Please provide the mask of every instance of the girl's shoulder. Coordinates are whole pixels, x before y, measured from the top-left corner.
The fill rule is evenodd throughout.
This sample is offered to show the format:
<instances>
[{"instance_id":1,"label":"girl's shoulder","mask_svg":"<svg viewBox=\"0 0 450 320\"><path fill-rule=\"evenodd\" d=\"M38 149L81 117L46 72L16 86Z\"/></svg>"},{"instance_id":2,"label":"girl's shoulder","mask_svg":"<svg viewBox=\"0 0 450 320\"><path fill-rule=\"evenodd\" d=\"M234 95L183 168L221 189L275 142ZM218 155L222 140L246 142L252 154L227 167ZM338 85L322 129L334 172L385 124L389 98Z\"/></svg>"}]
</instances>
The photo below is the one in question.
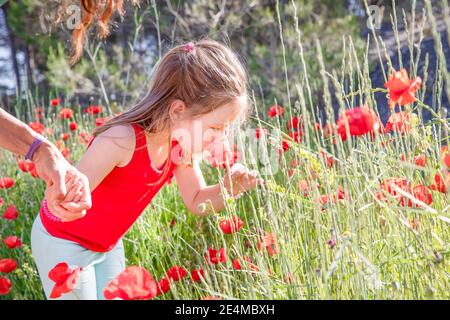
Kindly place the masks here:
<instances>
[{"instance_id":1,"label":"girl's shoulder","mask_svg":"<svg viewBox=\"0 0 450 320\"><path fill-rule=\"evenodd\" d=\"M121 153L121 160L118 166L121 167L127 165L131 159L133 155L136 144L136 137L135 130L132 125L128 124L121 125L117 125L110 128L98 135L96 139L98 143L106 143L116 150Z\"/></svg>"},{"instance_id":2,"label":"girl's shoulder","mask_svg":"<svg viewBox=\"0 0 450 320\"><path fill-rule=\"evenodd\" d=\"M109 139L118 143L127 144L125 145L134 144L135 142L135 132L133 126L129 124L124 124L122 125L116 125L108 129L97 136L97 138L108 139Z\"/></svg>"}]
</instances>

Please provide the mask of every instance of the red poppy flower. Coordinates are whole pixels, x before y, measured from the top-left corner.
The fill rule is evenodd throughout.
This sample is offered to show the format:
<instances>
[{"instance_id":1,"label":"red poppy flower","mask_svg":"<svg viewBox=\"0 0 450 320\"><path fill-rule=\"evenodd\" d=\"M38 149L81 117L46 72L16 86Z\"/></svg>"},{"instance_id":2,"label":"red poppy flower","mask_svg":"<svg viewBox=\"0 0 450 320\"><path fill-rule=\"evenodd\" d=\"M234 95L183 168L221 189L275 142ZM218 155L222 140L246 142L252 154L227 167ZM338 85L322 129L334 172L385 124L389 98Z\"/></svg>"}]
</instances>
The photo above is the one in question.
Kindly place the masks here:
<instances>
[{"instance_id":1,"label":"red poppy flower","mask_svg":"<svg viewBox=\"0 0 450 320\"><path fill-rule=\"evenodd\" d=\"M425 167L427 159L425 155L422 154L422 155L415 156L414 159L414 164L418 166Z\"/></svg>"},{"instance_id":2,"label":"red poppy flower","mask_svg":"<svg viewBox=\"0 0 450 320\"><path fill-rule=\"evenodd\" d=\"M61 154L66 158L69 156L70 152L71 151L67 148L62 148L61 150Z\"/></svg>"},{"instance_id":3,"label":"red poppy flower","mask_svg":"<svg viewBox=\"0 0 450 320\"><path fill-rule=\"evenodd\" d=\"M0 276L0 295L6 295L9 293L12 286L11 281L7 278L3 276Z\"/></svg>"},{"instance_id":4,"label":"red poppy flower","mask_svg":"<svg viewBox=\"0 0 450 320\"><path fill-rule=\"evenodd\" d=\"M289 120L286 126L286 130L288 131L295 130L299 130L302 128L302 124L299 120L299 117L297 116L293 116L290 121Z\"/></svg>"},{"instance_id":5,"label":"red poppy flower","mask_svg":"<svg viewBox=\"0 0 450 320\"><path fill-rule=\"evenodd\" d=\"M64 141L66 141L70 138L70 134L68 133L62 133L61 135L61 139Z\"/></svg>"},{"instance_id":6,"label":"red poppy flower","mask_svg":"<svg viewBox=\"0 0 450 320\"><path fill-rule=\"evenodd\" d=\"M448 147L449 146L442 146L441 149L441 156L440 156L442 164L446 167L450 169L450 151Z\"/></svg>"},{"instance_id":7,"label":"red poppy flower","mask_svg":"<svg viewBox=\"0 0 450 320\"><path fill-rule=\"evenodd\" d=\"M276 116L282 116L284 113L284 108L282 106L276 105L274 105L270 107L267 114L268 114L268 116L272 118Z\"/></svg>"},{"instance_id":8,"label":"red poppy flower","mask_svg":"<svg viewBox=\"0 0 450 320\"><path fill-rule=\"evenodd\" d=\"M91 143L90 142L93 138L93 136L83 131L80 133L80 137L83 143L87 144Z\"/></svg>"},{"instance_id":9,"label":"red poppy flower","mask_svg":"<svg viewBox=\"0 0 450 320\"><path fill-rule=\"evenodd\" d=\"M68 108L65 108L60 111L60 115L61 119L69 119L73 116L73 112L72 110Z\"/></svg>"},{"instance_id":10,"label":"red poppy flower","mask_svg":"<svg viewBox=\"0 0 450 320\"><path fill-rule=\"evenodd\" d=\"M327 205L327 204L332 202L332 198L329 197L331 196L326 195L322 195L312 201L315 203L317 203L323 206ZM326 209L324 208L322 208L322 211Z\"/></svg>"},{"instance_id":11,"label":"red poppy flower","mask_svg":"<svg viewBox=\"0 0 450 320\"><path fill-rule=\"evenodd\" d=\"M347 192L346 194L342 186L340 185L339 184L337 194L336 196L337 200L342 200L348 198Z\"/></svg>"},{"instance_id":12,"label":"red poppy flower","mask_svg":"<svg viewBox=\"0 0 450 320\"><path fill-rule=\"evenodd\" d=\"M288 134L289 137L296 142L300 142L302 141L303 131L300 129L296 131L294 131Z\"/></svg>"},{"instance_id":13,"label":"red poppy flower","mask_svg":"<svg viewBox=\"0 0 450 320\"><path fill-rule=\"evenodd\" d=\"M255 265L254 265L252 260L250 257L246 256L245 255L242 259L242 263L243 261L244 268L247 267L253 272L258 272L259 270L259 268ZM239 258L235 258L233 261L233 265L236 270L242 270L243 268L243 266L242 266Z\"/></svg>"},{"instance_id":14,"label":"red poppy flower","mask_svg":"<svg viewBox=\"0 0 450 320\"><path fill-rule=\"evenodd\" d=\"M285 152L289 150L290 146L288 140L284 139L283 139L282 143L282 147L281 150Z\"/></svg>"},{"instance_id":15,"label":"red poppy flower","mask_svg":"<svg viewBox=\"0 0 450 320\"><path fill-rule=\"evenodd\" d=\"M19 169L23 172L28 172L35 178L39 177L38 176L38 175L34 162L28 160L22 161L21 159L18 163Z\"/></svg>"},{"instance_id":16,"label":"red poppy flower","mask_svg":"<svg viewBox=\"0 0 450 320\"><path fill-rule=\"evenodd\" d=\"M258 140L263 136L267 135L268 131L266 128L257 128L255 131L256 137Z\"/></svg>"},{"instance_id":17,"label":"red poppy flower","mask_svg":"<svg viewBox=\"0 0 450 320\"><path fill-rule=\"evenodd\" d=\"M81 267L77 267L71 268L64 262L59 263L50 270L48 274L48 278L54 282L55 284L52 289L50 296L50 298L59 298L63 294L71 292L75 287L78 281L80 273L83 269Z\"/></svg>"},{"instance_id":18,"label":"red poppy flower","mask_svg":"<svg viewBox=\"0 0 450 320\"><path fill-rule=\"evenodd\" d=\"M238 231L240 229L241 229L244 224L244 223L239 217L235 216L231 219L221 220L219 224L221 231L226 234L231 234Z\"/></svg>"},{"instance_id":19,"label":"red poppy flower","mask_svg":"<svg viewBox=\"0 0 450 320\"><path fill-rule=\"evenodd\" d=\"M440 172L436 173L434 178L435 182L431 185L428 187L432 190L438 191L442 193L447 193L450 189L450 172L445 172L439 173Z\"/></svg>"},{"instance_id":20,"label":"red poppy flower","mask_svg":"<svg viewBox=\"0 0 450 320\"><path fill-rule=\"evenodd\" d=\"M3 215L3 218L9 220L15 220L18 216L18 212L14 205L12 203L5 211Z\"/></svg>"},{"instance_id":21,"label":"red poppy flower","mask_svg":"<svg viewBox=\"0 0 450 320\"><path fill-rule=\"evenodd\" d=\"M314 125L314 130L316 131L320 131L322 130L322 126L321 123L317 122L315 122Z\"/></svg>"},{"instance_id":22,"label":"red poppy flower","mask_svg":"<svg viewBox=\"0 0 450 320\"><path fill-rule=\"evenodd\" d=\"M241 270L241 266L239 262L239 258L235 258L233 261L233 265L236 270Z\"/></svg>"},{"instance_id":23,"label":"red poppy flower","mask_svg":"<svg viewBox=\"0 0 450 320\"><path fill-rule=\"evenodd\" d=\"M218 252L217 250L212 248L208 248L208 252L205 256L206 260L213 264L217 264L220 262L226 262L227 260L227 258L226 253L224 248L221 248Z\"/></svg>"},{"instance_id":24,"label":"red poppy flower","mask_svg":"<svg viewBox=\"0 0 450 320\"><path fill-rule=\"evenodd\" d=\"M375 132L379 130L380 121L378 117L374 111L370 109L366 104L364 106L346 110L344 114L339 117L336 123L337 127L337 131L340 135L344 142L347 138L347 126L351 136L359 136Z\"/></svg>"},{"instance_id":25,"label":"red poppy flower","mask_svg":"<svg viewBox=\"0 0 450 320\"><path fill-rule=\"evenodd\" d=\"M160 280L157 286L157 292L156 294L157 296L162 295L169 291L170 289L170 283L169 279L165 278L164 278Z\"/></svg>"},{"instance_id":26,"label":"red poppy flower","mask_svg":"<svg viewBox=\"0 0 450 320\"><path fill-rule=\"evenodd\" d=\"M396 199L398 199L400 207L406 205L410 206L412 205L409 199L401 194L397 189L397 188L405 192L415 196L414 192L414 188L412 188L411 183L404 178L395 178L391 179L388 179L380 184L380 192L376 195L379 200L384 201L388 200L386 194L389 194ZM415 190L418 199L421 199L425 204L428 200L428 193L424 193L427 191L422 189L417 186Z\"/></svg>"},{"instance_id":27,"label":"red poppy flower","mask_svg":"<svg viewBox=\"0 0 450 320\"><path fill-rule=\"evenodd\" d=\"M410 119L410 115L409 112L403 111L401 112L391 114L385 127L385 133L392 131L399 133L408 133L411 129Z\"/></svg>"},{"instance_id":28,"label":"red poppy flower","mask_svg":"<svg viewBox=\"0 0 450 320\"><path fill-rule=\"evenodd\" d=\"M151 299L156 296L158 285L147 270L138 266L130 266L121 273L114 279L112 280L104 290L104 298L109 299L120 298L124 300L143 299Z\"/></svg>"},{"instance_id":29,"label":"red poppy flower","mask_svg":"<svg viewBox=\"0 0 450 320\"><path fill-rule=\"evenodd\" d=\"M326 123L322 129L323 134L325 138L331 137L332 136L336 134L337 134L337 128L335 124L327 123Z\"/></svg>"},{"instance_id":30,"label":"red poppy flower","mask_svg":"<svg viewBox=\"0 0 450 320\"><path fill-rule=\"evenodd\" d=\"M198 282L202 279L200 278L204 278L205 273L203 269L194 269L196 270L192 270L191 275L192 280L195 282Z\"/></svg>"},{"instance_id":31,"label":"red poppy flower","mask_svg":"<svg viewBox=\"0 0 450 320\"><path fill-rule=\"evenodd\" d=\"M98 127L102 126L105 122L105 118L101 117L97 118L95 120L95 125Z\"/></svg>"},{"instance_id":32,"label":"red poppy flower","mask_svg":"<svg viewBox=\"0 0 450 320\"><path fill-rule=\"evenodd\" d=\"M266 232L264 236L262 236L260 241L257 243L257 247L259 251L263 250L263 248L267 248L266 249L271 257L272 256L280 252L277 243L277 239L275 234Z\"/></svg>"},{"instance_id":33,"label":"red poppy flower","mask_svg":"<svg viewBox=\"0 0 450 320\"><path fill-rule=\"evenodd\" d=\"M413 188L413 193L414 198L423 202L428 205L430 205L433 201L431 192L429 190L426 186L422 185L418 185ZM408 199L408 206L411 207L413 206L413 202L412 201ZM418 205L414 205L417 207L418 207Z\"/></svg>"},{"instance_id":34,"label":"red poppy flower","mask_svg":"<svg viewBox=\"0 0 450 320\"><path fill-rule=\"evenodd\" d=\"M304 133L303 132L301 129L296 130L298 131L294 131L288 134L289 138L290 138L289 141L294 141L298 143L302 142L302 137Z\"/></svg>"},{"instance_id":35,"label":"red poppy flower","mask_svg":"<svg viewBox=\"0 0 450 320\"><path fill-rule=\"evenodd\" d=\"M327 153L323 150L321 151L321 155L325 162L327 168L332 168L334 162L333 157L333 156Z\"/></svg>"},{"instance_id":36,"label":"red poppy flower","mask_svg":"<svg viewBox=\"0 0 450 320\"><path fill-rule=\"evenodd\" d=\"M183 278L188 274L187 270L180 266L173 266L166 272L167 278L171 279L174 281L178 281Z\"/></svg>"},{"instance_id":37,"label":"red poppy flower","mask_svg":"<svg viewBox=\"0 0 450 320\"><path fill-rule=\"evenodd\" d=\"M302 137L303 133L302 131L294 131L288 134L289 138L284 138L282 141L282 149L285 153L290 147L290 143L295 141L297 143L302 141Z\"/></svg>"},{"instance_id":38,"label":"red poppy flower","mask_svg":"<svg viewBox=\"0 0 450 320\"><path fill-rule=\"evenodd\" d=\"M50 102L51 106L55 107L59 105L61 100L60 98L54 98L56 99L52 99Z\"/></svg>"},{"instance_id":39,"label":"red poppy flower","mask_svg":"<svg viewBox=\"0 0 450 320\"><path fill-rule=\"evenodd\" d=\"M301 160L293 159L291 161L291 167L294 168L299 167L301 166L303 162Z\"/></svg>"},{"instance_id":40,"label":"red poppy flower","mask_svg":"<svg viewBox=\"0 0 450 320\"><path fill-rule=\"evenodd\" d=\"M22 244L21 239L16 236L7 236L3 241L10 249L11 247L11 249L20 247Z\"/></svg>"},{"instance_id":41,"label":"red poppy flower","mask_svg":"<svg viewBox=\"0 0 450 320\"><path fill-rule=\"evenodd\" d=\"M13 181L15 180L9 177L5 177L7 178L0 178L0 189L4 189L2 188L8 189L14 186L15 182Z\"/></svg>"},{"instance_id":42,"label":"red poppy flower","mask_svg":"<svg viewBox=\"0 0 450 320\"><path fill-rule=\"evenodd\" d=\"M311 190L311 189L308 182L305 180L300 180L298 184L299 189L301 193L302 193L304 197L307 197L309 194Z\"/></svg>"},{"instance_id":43,"label":"red poppy flower","mask_svg":"<svg viewBox=\"0 0 450 320\"><path fill-rule=\"evenodd\" d=\"M42 134L45 129L45 126L42 124L38 122L31 122L30 124L29 122L29 127L33 129L36 133L41 134Z\"/></svg>"},{"instance_id":44,"label":"red poppy flower","mask_svg":"<svg viewBox=\"0 0 450 320\"><path fill-rule=\"evenodd\" d=\"M381 190L384 191L393 196L398 196L399 194L395 187L397 187L402 190L408 193L411 193L411 186L409 182L404 178L394 178L392 179L388 179L381 183L380 186Z\"/></svg>"},{"instance_id":45,"label":"red poppy flower","mask_svg":"<svg viewBox=\"0 0 450 320\"><path fill-rule=\"evenodd\" d=\"M72 132L73 131L77 130L78 125L77 124L75 121L73 121L69 124L69 128Z\"/></svg>"},{"instance_id":46,"label":"red poppy flower","mask_svg":"<svg viewBox=\"0 0 450 320\"><path fill-rule=\"evenodd\" d=\"M92 105L90 106L89 106L85 109L83 111L84 114L90 114L95 115L103 112L103 110L102 106L98 106Z\"/></svg>"},{"instance_id":47,"label":"red poppy flower","mask_svg":"<svg viewBox=\"0 0 450 320\"><path fill-rule=\"evenodd\" d=\"M3 258L5 259L0 259L0 272L4 273L8 273L14 271L17 267L17 263L14 259L8 258Z\"/></svg>"},{"instance_id":48,"label":"red poppy flower","mask_svg":"<svg viewBox=\"0 0 450 320\"><path fill-rule=\"evenodd\" d=\"M383 86L388 89L389 97L389 105L392 110L397 103L401 106L406 105L415 101L415 93L420 87L422 83L420 76L410 80L406 69L402 69L390 75L388 81Z\"/></svg>"}]
</instances>

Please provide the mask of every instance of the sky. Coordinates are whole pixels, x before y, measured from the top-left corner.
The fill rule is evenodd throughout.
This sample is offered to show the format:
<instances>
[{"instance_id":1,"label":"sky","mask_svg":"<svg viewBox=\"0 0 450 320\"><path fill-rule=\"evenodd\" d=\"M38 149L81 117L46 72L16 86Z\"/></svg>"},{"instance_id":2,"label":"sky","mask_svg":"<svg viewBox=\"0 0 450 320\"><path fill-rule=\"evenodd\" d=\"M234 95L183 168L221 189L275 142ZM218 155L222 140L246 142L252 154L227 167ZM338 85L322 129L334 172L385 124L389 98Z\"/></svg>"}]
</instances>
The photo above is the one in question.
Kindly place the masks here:
<instances>
[{"instance_id":1,"label":"sky","mask_svg":"<svg viewBox=\"0 0 450 320\"><path fill-rule=\"evenodd\" d=\"M0 61L2 73L0 79L0 86L5 86L13 90L15 86L15 82L12 67L10 62L11 60L11 53L9 47L0 45ZM7 39L8 35L5 26L5 18L2 10L0 10L0 38L3 38ZM0 0L0 3L2 3L2 0Z\"/></svg>"}]
</instances>

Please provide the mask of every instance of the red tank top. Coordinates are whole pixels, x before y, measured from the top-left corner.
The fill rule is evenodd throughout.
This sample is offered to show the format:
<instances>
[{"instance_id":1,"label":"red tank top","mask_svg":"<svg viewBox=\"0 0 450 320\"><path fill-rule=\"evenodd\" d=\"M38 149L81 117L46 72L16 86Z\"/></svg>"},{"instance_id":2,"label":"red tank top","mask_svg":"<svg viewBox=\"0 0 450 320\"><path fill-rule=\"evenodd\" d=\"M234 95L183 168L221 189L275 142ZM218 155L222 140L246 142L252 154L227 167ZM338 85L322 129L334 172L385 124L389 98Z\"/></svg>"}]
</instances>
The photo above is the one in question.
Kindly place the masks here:
<instances>
[{"instance_id":1,"label":"red tank top","mask_svg":"<svg viewBox=\"0 0 450 320\"><path fill-rule=\"evenodd\" d=\"M161 182L152 186L147 185L157 181L162 175L162 171L155 168L151 163L146 145L146 140L141 127L136 124L132 124L135 132L136 146L131 160L125 167L115 167L101 182L92 193L92 206L83 218L69 222L63 222L49 211L44 199L40 211L40 216L43 225L51 235L76 242L93 251L104 252L111 250L121 238L130 228L164 184L171 182L177 157L181 157L182 153L181 147L176 140L172 140L172 148L171 152L169 172ZM92 144L92 139L87 148Z\"/></svg>"}]
</instances>

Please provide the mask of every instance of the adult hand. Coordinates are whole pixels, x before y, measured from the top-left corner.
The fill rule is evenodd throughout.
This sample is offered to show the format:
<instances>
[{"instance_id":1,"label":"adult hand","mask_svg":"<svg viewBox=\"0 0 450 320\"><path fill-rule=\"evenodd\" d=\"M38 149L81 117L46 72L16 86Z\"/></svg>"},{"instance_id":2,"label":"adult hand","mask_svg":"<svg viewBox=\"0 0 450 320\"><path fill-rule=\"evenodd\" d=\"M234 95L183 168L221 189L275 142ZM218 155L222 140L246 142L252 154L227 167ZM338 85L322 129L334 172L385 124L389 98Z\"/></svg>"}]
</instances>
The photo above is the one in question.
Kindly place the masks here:
<instances>
[{"instance_id":1,"label":"adult hand","mask_svg":"<svg viewBox=\"0 0 450 320\"><path fill-rule=\"evenodd\" d=\"M46 196L48 204L52 209L52 212L64 221L71 221L82 217L91 206L91 197L88 179L69 163L52 143L44 139L32 156L38 175L47 183ZM4 148L16 154L24 156L29 152L31 146L37 134L27 125L0 108L0 148ZM70 176L74 179L69 180Z\"/></svg>"},{"instance_id":2,"label":"adult hand","mask_svg":"<svg viewBox=\"0 0 450 320\"><path fill-rule=\"evenodd\" d=\"M61 154L57 148L45 140L35 153L32 160L35 164L38 175L45 181L47 185L45 195L50 211L64 222L72 221L83 217L91 206L91 196L88 179L67 161Z\"/></svg>"}]
</instances>

